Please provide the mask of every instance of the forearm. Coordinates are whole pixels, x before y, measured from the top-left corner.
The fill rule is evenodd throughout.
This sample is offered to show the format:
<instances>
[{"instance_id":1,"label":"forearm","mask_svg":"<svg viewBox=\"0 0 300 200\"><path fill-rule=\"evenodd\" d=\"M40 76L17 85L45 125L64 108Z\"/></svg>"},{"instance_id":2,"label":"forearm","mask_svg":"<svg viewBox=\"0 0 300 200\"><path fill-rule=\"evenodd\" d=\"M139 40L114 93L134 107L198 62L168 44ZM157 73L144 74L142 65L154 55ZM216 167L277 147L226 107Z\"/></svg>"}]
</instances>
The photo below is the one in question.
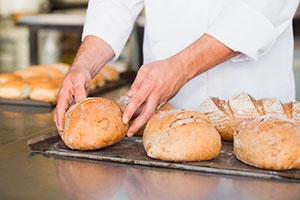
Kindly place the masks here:
<instances>
[{"instance_id":1,"label":"forearm","mask_svg":"<svg viewBox=\"0 0 300 200\"><path fill-rule=\"evenodd\" d=\"M82 42L77 52L76 56L74 60L71 68L72 70L76 70L84 68L89 71L90 75L93 77L114 55L114 53L112 49L106 42L99 38L95 36L86 36Z\"/></svg>"},{"instance_id":2,"label":"forearm","mask_svg":"<svg viewBox=\"0 0 300 200\"><path fill-rule=\"evenodd\" d=\"M234 51L223 44L208 34L205 34L189 46L177 54L169 58L172 65L180 68L180 71L186 75L187 81L202 73L229 59L239 54L239 53Z\"/></svg>"}]
</instances>

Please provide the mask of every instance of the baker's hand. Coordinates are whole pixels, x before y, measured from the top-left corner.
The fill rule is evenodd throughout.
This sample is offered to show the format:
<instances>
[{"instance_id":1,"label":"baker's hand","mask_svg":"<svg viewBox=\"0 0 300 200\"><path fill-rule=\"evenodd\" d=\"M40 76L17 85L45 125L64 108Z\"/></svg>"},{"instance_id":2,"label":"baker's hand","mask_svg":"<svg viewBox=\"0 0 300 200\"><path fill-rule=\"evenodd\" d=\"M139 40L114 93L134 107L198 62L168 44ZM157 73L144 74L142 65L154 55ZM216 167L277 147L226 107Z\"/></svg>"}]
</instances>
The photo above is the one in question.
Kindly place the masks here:
<instances>
[{"instance_id":1,"label":"baker's hand","mask_svg":"<svg viewBox=\"0 0 300 200\"><path fill-rule=\"evenodd\" d=\"M140 113L135 119L132 123L128 130L127 136L133 136L150 118L156 111L159 107L163 105L178 92L181 87L187 82L186 70L177 63L175 67L170 58L165 60L158 61L143 65L139 70L137 74L136 78L127 94L126 94L130 99L123 114L123 122L126 123L129 121L139 108L141 109Z\"/></svg>"},{"instance_id":2,"label":"baker's hand","mask_svg":"<svg viewBox=\"0 0 300 200\"><path fill-rule=\"evenodd\" d=\"M56 125L59 134L62 135L64 128L64 120L65 114L69 107L69 106L82 100L87 97L89 89L90 79L91 81L91 76L88 70L83 68L79 70L74 67L75 68L71 68L65 77L62 85L59 92L57 104L54 113L54 121Z\"/></svg>"}]
</instances>

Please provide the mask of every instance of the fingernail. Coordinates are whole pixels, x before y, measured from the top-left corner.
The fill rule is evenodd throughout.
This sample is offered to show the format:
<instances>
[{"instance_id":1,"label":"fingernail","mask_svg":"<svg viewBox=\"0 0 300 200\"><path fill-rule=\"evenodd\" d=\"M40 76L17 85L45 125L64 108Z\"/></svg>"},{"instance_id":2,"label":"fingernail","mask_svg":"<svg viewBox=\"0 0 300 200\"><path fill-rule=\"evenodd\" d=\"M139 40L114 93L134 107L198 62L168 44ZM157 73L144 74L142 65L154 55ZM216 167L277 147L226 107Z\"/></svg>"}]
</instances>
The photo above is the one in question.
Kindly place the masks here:
<instances>
[{"instance_id":1,"label":"fingernail","mask_svg":"<svg viewBox=\"0 0 300 200\"><path fill-rule=\"evenodd\" d=\"M131 91L130 89L127 93L127 95L130 99L132 97L133 93L132 89Z\"/></svg>"},{"instance_id":2,"label":"fingernail","mask_svg":"<svg viewBox=\"0 0 300 200\"><path fill-rule=\"evenodd\" d=\"M132 132L128 132L127 135L128 137L132 137L134 134Z\"/></svg>"},{"instance_id":3,"label":"fingernail","mask_svg":"<svg viewBox=\"0 0 300 200\"><path fill-rule=\"evenodd\" d=\"M122 119L124 124L127 124L129 122L129 118L127 117L123 117L123 119Z\"/></svg>"}]
</instances>

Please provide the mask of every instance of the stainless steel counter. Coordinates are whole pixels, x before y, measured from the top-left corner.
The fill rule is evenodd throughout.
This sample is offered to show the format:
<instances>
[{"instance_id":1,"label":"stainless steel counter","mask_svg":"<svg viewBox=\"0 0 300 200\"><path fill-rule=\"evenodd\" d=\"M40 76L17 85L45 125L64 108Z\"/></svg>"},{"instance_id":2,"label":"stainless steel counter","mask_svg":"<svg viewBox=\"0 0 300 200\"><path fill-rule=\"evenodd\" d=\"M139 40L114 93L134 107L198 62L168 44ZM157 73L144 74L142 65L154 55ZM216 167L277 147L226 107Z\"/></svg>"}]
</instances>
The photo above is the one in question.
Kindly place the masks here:
<instances>
[{"instance_id":1,"label":"stainless steel counter","mask_svg":"<svg viewBox=\"0 0 300 200\"><path fill-rule=\"evenodd\" d=\"M166 199L206 199L210 200L215 199L229 200L240 199L257 199L261 200L268 199L285 199L289 200L300 199L300 183L285 182L263 179L234 176L227 176L220 174L203 173L181 170L159 168L116 163L58 157L46 157L40 154L32 154L27 147L28 140L55 130L54 124L52 120L52 109L20 106L0 105L0 199L77 199L135 199L139 200ZM124 93L128 89L125 87L102 95L108 98L114 99Z\"/></svg>"}]
</instances>

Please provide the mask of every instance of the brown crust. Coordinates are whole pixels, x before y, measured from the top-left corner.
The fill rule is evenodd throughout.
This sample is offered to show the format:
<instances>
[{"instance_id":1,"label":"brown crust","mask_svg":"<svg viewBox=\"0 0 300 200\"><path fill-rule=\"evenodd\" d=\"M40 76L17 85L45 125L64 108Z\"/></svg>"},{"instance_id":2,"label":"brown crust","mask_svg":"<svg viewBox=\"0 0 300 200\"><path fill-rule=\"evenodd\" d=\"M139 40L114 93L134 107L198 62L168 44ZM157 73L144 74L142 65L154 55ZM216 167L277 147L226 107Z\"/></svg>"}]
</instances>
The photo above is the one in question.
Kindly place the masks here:
<instances>
[{"instance_id":1,"label":"brown crust","mask_svg":"<svg viewBox=\"0 0 300 200\"><path fill-rule=\"evenodd\" d=\"M105 80L110 81L116 81L120 79L120 74L118 70L114 67L113 66L105 65L100 71L100 73L104 76Z\"/></svg>"},{"instance_id":2,"label":"brown crust","mask_svg":"<svg viewBox=\"0 0 300 200\"><path fill-rule=\"evenodd\" d=\"M0 84L11 81L22 80L22 77L16 74L6 73L1 73L0 76Z\"/></svg>"},{"instance_id":3,"label":"brown crust","mask_svg":"<svg viewBox=\"0 0 300 200\"><path fill-rule=\"evenodd\" d=\"M127 127L122 121L122 111L119 105L115 102L111 100L105 98L97 97L91 97L84 100L72 106L67 112L65 116L65 125L64 132L62 138L65 143L69 148L81 150L93 150L103 148L111 145L117 142L123 138L126 134Z\"/></svg>"},{"instance_id":4,"label":"brown crust","mask_svg":"<svg viewBox=\"0 0 300 200\"><path fill-rule=\"evenodd\" d=\"M1 98L12 99L23 99L28 98L31 87L30 84L29 84L23 80L17 80L15 81L11 81L1 84L0 89L0 96Z\"/></svg>"},{"instance_id":5,"label":"brown crust","mask_svg":"<svg viewBox=\"0 0 300 200\"><path fill-rule=\"evenodd\" d=\"M264 116L245 122L239 132L235 134L233 143L235 156L243 162L259 168L275 170L281 170L296 169L300 168L300 126L289 119L272 116Z\"/></svg>"},{"instance_id":6,"label":"brown crust","mask_svg":"<svg viewBox=\"0 0 300 200\"><path fill-rule=\"evenodd\" d=\"M47 102L56 103L59 89L59 86L56 84L52 82L41 82L34 85L32 85L31 90L29 95L30 99L35 100Z\"/></svg>"},{"instance_id":7,"label":"brown crust","mask_svg":"<svg viewBox=\"0 0 300 200\"><path fill-rule=\"evenodd\" d=\"M263 98L257 100L249 94L244 92L234 96L227 101L214 97L207 98L199 107L199 111L209 117L214 123L217 129L221 136L222 140L232 142L235 133L239 131L242 122L250 120L261 116L270 115L274 115L287 118L292 120L299 124L300 124L300 103L295 101L293 102L283 103L277 98Z\"/></svg>"},{"instance_id":8,"label":"brown crust","mask_svg":"<svg viewBox=\"0 0 300 200\"><path fill-rule=\"evenodd\" d=\"M186 161L192 161L209 160L214 158L219 154L221 147L221 139L219 134L215 128L212 122L209 118L197 111L189 110L171 110L167 111L163 111L159 112L152 117L147 124L143 136L143 144L148 156L152 158L169 161L181 162Z\"/></svg>"}]
</instances>

